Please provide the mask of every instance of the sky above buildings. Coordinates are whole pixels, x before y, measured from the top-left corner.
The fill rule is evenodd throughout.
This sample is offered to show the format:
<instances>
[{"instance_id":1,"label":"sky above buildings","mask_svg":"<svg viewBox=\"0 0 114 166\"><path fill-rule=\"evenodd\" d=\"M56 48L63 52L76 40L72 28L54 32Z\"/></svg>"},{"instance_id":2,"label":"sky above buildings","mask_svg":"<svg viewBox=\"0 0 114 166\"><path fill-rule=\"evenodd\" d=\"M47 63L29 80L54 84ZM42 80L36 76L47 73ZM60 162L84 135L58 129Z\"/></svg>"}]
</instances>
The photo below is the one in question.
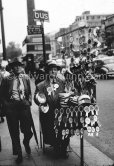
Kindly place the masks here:
<instances>
[{"instance_id":1,"label":"sky above buildings","mask_svg":"<svg viewBox=\"0 0 114 166\"><path fill-rule=\"evenodd\" d=\"M56 31L59 31L60 28L67 27L74 22L76 16L80 16L84 11L90 11L91 14L113 14L114 12L114 0L34 0L35 2L35 9L38 10L44 10L49 12L49 22L45 22L44 25L44 29L45 33ZM16 43L21 44L27 34L27 5L26 0L2 0L3 8L4 8L3 12L4 22L5 35L6 45L7 46L10 41L14 41ZM2 44L0 44L0 51L2 48ZM0 40L1 38L1 30L0 32Z\"/></svg>"}]
</instances>

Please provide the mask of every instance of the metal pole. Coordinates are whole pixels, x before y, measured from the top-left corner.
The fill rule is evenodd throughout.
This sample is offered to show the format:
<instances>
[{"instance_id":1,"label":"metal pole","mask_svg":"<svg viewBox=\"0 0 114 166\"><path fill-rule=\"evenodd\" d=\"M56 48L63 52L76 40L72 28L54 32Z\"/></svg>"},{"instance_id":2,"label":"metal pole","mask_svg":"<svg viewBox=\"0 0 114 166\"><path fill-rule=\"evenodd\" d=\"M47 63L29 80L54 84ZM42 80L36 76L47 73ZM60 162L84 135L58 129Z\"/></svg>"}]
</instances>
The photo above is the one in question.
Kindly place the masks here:
<instances>
[{"instance_id":1,"label":"metal pole","mask_svg":"<svg viewBox=\"0 0 114 166\"><path fill-rule=\"evenodd\" d=\"M42 35L43 47L43 54L44 60L44 64L46 64L46 59L47 61L46 57L45 46L45 41L44 28L44 22L42 20L41 23Z\"/></svg>"},{"instance_id":2,"label":"metal pole","mask_svg":"<svg viewBox=\"0 0 114 166\"><path fill-rule=\"evenodd\" d=\"M2 4L2 0L0 0L0 12L1 22L1 26L2 40L3 54L3 59L6 60L6 51L5 38L4 25L3 14L2 10L3 10Z\"/></svg>"},{"instance_id":3,"label":"metal pole","mask_svg":"<svg viewBox=\"0 0 114 166\"><path fill-rule=\"evenodd\" d=\"M84 166L84 151L83 138L83 134L80 134L80 155L81 157L80 166Z\"/></svg>"},{"instance_id":4,"label":"metal pole","mask_svg":"<svg viewBox=\"0 0 114 166\"><path fill-rule=\"evenodd\" d=\"M1 144L1 135L0 138L0 153L2 149Z\"/></svg>"}]
</instances>

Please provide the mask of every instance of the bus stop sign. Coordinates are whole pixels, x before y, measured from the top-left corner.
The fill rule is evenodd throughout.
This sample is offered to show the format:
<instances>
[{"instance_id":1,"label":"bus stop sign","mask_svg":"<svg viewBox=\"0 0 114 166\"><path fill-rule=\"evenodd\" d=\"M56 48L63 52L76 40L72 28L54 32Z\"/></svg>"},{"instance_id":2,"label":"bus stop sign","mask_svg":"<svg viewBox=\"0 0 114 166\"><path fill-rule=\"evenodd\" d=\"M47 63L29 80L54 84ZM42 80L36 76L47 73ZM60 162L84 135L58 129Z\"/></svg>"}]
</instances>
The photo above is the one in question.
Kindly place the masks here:
<instances>
[{"instance_id":1,"label":"bus stop sign","mask_svg":"<svg viewBox=\"0 0 114 166\"><path fill-rule=\"evenodd\" d=\"M49 22L49 15L47 11L39 10L34 10L34 20L36 21L40 20L38 21L45 21Z\"/></svg>"}]
</instances>

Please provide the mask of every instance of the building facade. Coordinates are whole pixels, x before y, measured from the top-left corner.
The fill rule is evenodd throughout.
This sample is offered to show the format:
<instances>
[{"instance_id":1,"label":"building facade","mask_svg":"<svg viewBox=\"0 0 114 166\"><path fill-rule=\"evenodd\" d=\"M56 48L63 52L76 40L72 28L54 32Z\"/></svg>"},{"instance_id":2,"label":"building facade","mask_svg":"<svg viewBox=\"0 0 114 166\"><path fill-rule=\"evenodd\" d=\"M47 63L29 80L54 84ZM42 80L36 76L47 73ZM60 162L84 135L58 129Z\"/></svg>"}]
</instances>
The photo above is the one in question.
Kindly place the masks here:
<instances>
[{"instance_id":1,"label":"building facade","mask_svg":"<svg viewBox=\"0 0 114 166\"><path fill-rule=\"evenodd\" d=\"M38 35L28 35L24 41L23 44L23 55L25 56L29 56L27 57L32 56L33 56L35 62L41 62L39 61L43 60L43 48L42 39L42 35L40 34ZM51 52L50 37L46 36L45 37L45 48L46 52L44 53L46 53L46 57L48 57Z\"/></svg>"},{"instance_id":2,"label":"building facade","mask_svg":"<svg viewBox=\"0 0 114 166\"><path fill-rule=\"evenodd\" d=\"M80 48L82 42L84 43L84 47L86 47L87 43L90 38L92 38L92 35L91 37L89 31L91 28L91 34L93 34L94 28L97 27L101 27L101 22L104 18L105 20L108 15L109 17L109 14L105 14L101 15L101 14L94 15L90 14L90 11L87 11L83 12L81 16L76 16L76 18L74 22L67 28L64 28L60 29L60 30L55 36L56 40L60 37L62 37L63 46L64 46L67 53L70 54L70 45L73 44L75 50L78 51L83 48ZM59 54L60 53L60 49L61 50L57 42L56 44L56 50Z\"/></svg>"},{"instance_id":3,"label":"building facade","mask_svg":"<svg viewBox=\"0 0 114 166\"><path fill-rule=\"evenodd\" d=\"M51 49L52 58L55 58L56 56L56 45L55 34L58 32L53 32L46 34L48 35L50 39L50 43Z\"/></svg>"},{"instance_id":4,"label":"building facade","mask_svg":"<svg viewBox=\"0 0 114 166\"><path fill-rule=\"evenodd\" d=\"M107 45L110 49L114 49L114 14L108 17L107 18L105 21L105 25L106 37L106 41Z\"/></svg>"}]
</instances>

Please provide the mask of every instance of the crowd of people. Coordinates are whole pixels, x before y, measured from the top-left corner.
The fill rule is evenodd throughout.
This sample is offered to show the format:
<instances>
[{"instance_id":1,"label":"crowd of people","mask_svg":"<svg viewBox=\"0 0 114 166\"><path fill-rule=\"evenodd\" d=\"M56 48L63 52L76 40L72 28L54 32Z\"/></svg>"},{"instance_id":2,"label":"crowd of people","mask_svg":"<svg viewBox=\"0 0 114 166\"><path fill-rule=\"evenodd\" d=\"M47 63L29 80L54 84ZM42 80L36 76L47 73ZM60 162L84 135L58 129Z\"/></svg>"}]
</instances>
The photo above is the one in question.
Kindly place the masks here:
<instances>
[{"instance_id":1,"label":"crowd of people","mask_svg":"<svg viewBox=\"0 0 114 166\"><path fill-rule=\"evenodd\" d=\"M6 70L6 64L5 68L1 63L0 82L0 112L1 122L5 121L4 120L4 115L6 118L8 127L10 135L12 142L13 155L17 155L16 163L21 163L23 160L22 150L20 140L20 130L24 135L23 144L28 155L31 155L30 140L33 136L32 127L32 118L31 113L32 97L32 93L29 76L25 73L24 69L24 65L20 57L16 57L9 64L10 69L8 73ZM54 128L55 118L55 114L54 110L60 107L62 103L60 100L60 95L65 93L69 94L73 93L79 96L80 94L80 86L77 82L74 87L73 80L70 76L72 75L73 69L71 73L69 66L66 67L66 68L57 63L56 60L48 60L44 67L43 63L40 63L39 68L36 73L35 82L36 89L34 94L34 100L38 107L42 131L43 133L43 139L44 143L53 146L54 150L56 156L59 156L64 158L68 157L67 147L71 137L66 137L68 138L63 140L61 136L56 137L56 134Z\"/></svg>"}]
</instances>

